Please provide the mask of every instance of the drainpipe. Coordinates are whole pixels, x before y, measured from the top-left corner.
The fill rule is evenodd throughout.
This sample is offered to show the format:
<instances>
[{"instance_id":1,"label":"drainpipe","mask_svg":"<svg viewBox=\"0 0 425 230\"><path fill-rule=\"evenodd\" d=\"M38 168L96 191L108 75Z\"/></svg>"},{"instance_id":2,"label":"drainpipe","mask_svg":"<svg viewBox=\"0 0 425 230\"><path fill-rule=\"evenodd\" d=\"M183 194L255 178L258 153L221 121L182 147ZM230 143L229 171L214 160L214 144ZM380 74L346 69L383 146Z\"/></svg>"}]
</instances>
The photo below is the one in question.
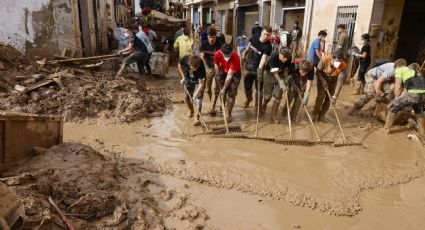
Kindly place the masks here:
<instances>
[{"instance_id":1,"label":"drainpipe","mask_svg":"<svg viewBox=\"0 0 425 230\"><path fill-rule=\"evenodd\" d=\"M312 21L313 17L312 16L314 5L314 0L307 0L306 12L305 12L306 14L305 21L308 22L304 27L303 32L305 34L304 39L304 50L303 54L304 56L306 52L307 54L307 47L308 49L311 33L311 29Z\"/></svg>"},{"instance_id":2,"label":"drainpipe","mask_svg":"<svg viewBox=\"0 0 425 230\"><path fill-rule=\"evenodd\" d=\"M237 30L237 18L238 4L237 0L234 0L233 11L233 20L232 25L233 23L233 28L232 37L234 38L233 41L233 47L236 47Z\"/></svg>"}]
</instances>

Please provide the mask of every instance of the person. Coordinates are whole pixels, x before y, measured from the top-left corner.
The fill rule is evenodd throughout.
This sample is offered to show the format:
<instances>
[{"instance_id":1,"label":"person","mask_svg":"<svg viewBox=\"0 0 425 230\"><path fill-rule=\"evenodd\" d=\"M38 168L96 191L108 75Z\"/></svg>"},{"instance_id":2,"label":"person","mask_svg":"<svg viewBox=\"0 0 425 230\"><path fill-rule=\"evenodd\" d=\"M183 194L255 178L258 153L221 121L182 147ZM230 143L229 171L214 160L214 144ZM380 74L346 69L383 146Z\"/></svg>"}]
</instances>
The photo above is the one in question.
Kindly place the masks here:
<instances>
[{"instance_id":1,"label":"person","mask_svg":"<svg viewBox=\"0 0 425 230\"><path fill-rule=\"evenodd\" d=\"M308 57L307 60L311 62L316 68L319 62L322 58L323 54L321 45L321 41L323 41L326 39L327 33L326 31L322 30L320 32L319 30L318 37L315 39L314 39L309 49Z\"/></svg>"},{"instance_id":2,"label":"person","mask_svg":"<svg viewBox=\"0 0 425 230\"><path fill-rule=\"evenodd\" d=\"M209 111L210 114L213 115L215 114L215 107L218 97L220 90L220 81L214 67L214 55L216 51L220 50L222 45L217 39L217 33L215 29L210 26L207 31L207 35L208 37L206 41L202 42L200 50L200 56L204 63L207 71L206 87L206 91L211 101L212 95L212 91L213 78L215 82L214 93L214 97L212 105Z\"/></svg>"},{"instance_id":3,"label":"person","mask_svg":"<svg viewBox=\"0 0 425 230\"><path fill-rule=\"evenodd\" d=\"M249 38L248 40L245 30L244 32L243 30L241 36L237 37L236 41L237 47L237 53L239 57L244 57L247 46L249 42Z\"/></svg>"},{"instance_id":4,"label":"person","mask_svg":"<svg viewBox=\"0 0 425 230\"><path fill-rule=\"evenodd\" d=\"M358 73L356 90L355 94L358 95L362 94L364 90L364 87L366 83L365 76L365 74L371 63L371 48L369 44L370 40L370 36L366 33L361 36L361 38L363 45L360 51L360 53L352 52L353 57L359 59L359 66Z\"/></svg>"},{"instance_id":5,"label":"person","mask_svg":"<svg viewBox=\"0 0 425 230\"><path fill-rule=\"evenodd\" d=\"M139 30L138 26L134 25L131 29L131 31L128 36L128 45L125 49L118 51L118 54L130 54L129 56L125 58L121 67L116 76L121 77L124 73L129 65L133 63L137 63L138 70L141 75L145 74L144 73L144 67L148 52L146 45L136 36L135 35Z\"/></svg>"},{"instance_id":6,"label":"person","mask_svg":"<svg viewBox=\"0 0 425 230\"><path fill-rule=\"evenodd\" d=\"M272 32L272 36L270 38L270 42L272 45L272 50L274 51L278 51L280 46L280 38L277 34L277 30L273 30Z\"/></svg>"},{"instance_id":7,"label":"person","mask_svg":"<svg viewBox=\"0 0 425 230\"><path fill-rule=\"evenodd\" d=\"M114 31L114 38L117 40L118 44L118 50L121 50L127 47L128 45L127 37L125 35L126 31L127 30L123 28L123 24L124 23L121 22L117 23L117 27Z\"/></svg>"},{"instance_id":8,"label":"person","mask_svg":"<svg viewBox=\"0 0 425 230\"><path fill-rule=\"evenodd\" d=\"M290 111L290 117L292 122L296 122L300 106L307 106L314 78L314 65L309 61L304 59L300 61L292 75L289 79L288 88L288 101L290 106L292 104ZM287 111L286 104L283 109L283 114L286 115Z\"/></svg>"},{"instance_id":9,"label":"person","mask_svg":"<svg viewBox=\"0 0 425 230\"><path fill-rule=\"evenodd\" d=\"M282 47L289 48L291 43L291 36L289 32L285 30L283 23L282 25L280 25L279 33L280 39L280 46Z\"/></svg>"},{"instance_id":10,"label":"person","mask_svg":"<svg viewBox=\"0 0 425 230\"><path fill-rule=\"evenodd\" d=\"M207 33L208 29L211 25L212 24L208 23L205 28L206 29L202 31L201 34L201 43L208 40L208 35Z\"/></svg>"},{"instance_id":11,"label":"person","mask_svg":"<svg viewBox=\"0 0 425 230\"><path fill-rule=\"evenodd\" d=\"M255 35L260 36L261 32L262 32L263 28L260 26L258 21L256 21L253 28L252 27L251 34L251 38L255 36Z\"/></svg>"},{"instance_id":12,"label":"person","mask_svg":"<svg viewBox=\"0 0 425 230\"><path fill-rule=\"evenodd\" d=\"M183 35L183 32L184 28L185 28L187 27L183 24L182 24L179 30L177 30L175 34L174 39L175 41L179 36Z\"/></svg>"},{"instance_id":13,"label":"person","mask_svg":"<svg viewBox=\"0 0 425 230\"><path fill-rule=\"evenodd\" d=\"M313 118L319 121L323 121L325 115L329 108L330 103L335 104L342 86L345 76L343 71L347 66L343 59L342 51L336 51L332 56L328 55L322 58L317 67L316 71L316 75L318 79L317 88L317 96L313 112ZM330 95L326 92L328 91Z\"/></svg>"},{"instance_id":14,"label":"person","mask_svg":"<svg viewBox=\"0 0 425 230\"><path fill-rule=\"evenodd\" d=\"M395 64L395 95L396 97L391 104L388 112L386 122L384 126L384 131L389 134L391 132L391 128L395 120L397 112L401 111L406 107L412 107L417 119L418 127L418 131L422 139L425 134L425 119L423 109L424 109L425 93L425 78L417 71L410 68L406 66L407 64L406 60L402 59L399 59L394 62ZM402 93L404 88L407 92Z\"/></svg>"},{"instance_id":15,"label":"person","mask_svg":"<svg viewBox=\"0 0 425 230\"><path fill-rule=\"evenodd\" d=\"M272 47L269 41L269 37L271 36L272 28L269 26L265 26L262 31L260 35L256 35L251 38L250 42L247 47L247 51L244 58L246 60L245 65L246 74L244 80L244 85L246 100L243 105L243 108L247 108L253 99L252 95L253 91L252 88L254 83L255 85L256 92L255 109L256 112L259 107L261 108L262 95L261 95L263 84L263 72L265 65L266 67L268 57L272 54Z\"/></svg>"},{"instance_id":16,"label":"person","mask_svg":"<svg viewBox=\"0 0 425 230\"><path fill-rule=\"evenodd\" d=\"M211 19L210 26L216 29L217 31L221 30L220 26L216 24L216 23L215 19Z\"/></svg>"},{"instance_id":17,"label":"person","mask_svg":"<svg viewBox=\"0 0 425 230\"><path fill-rule=\"evenodd\" d=\"M274 51L271 55L268 61L266 66L266 70L264 74L264 102L261 107L260 111L260 115L264 115L267 109L267 105L271 100L273 96L273 100L270 120L275 123L279 123L277 116L278 109L282 98L283 91L287 90L288 82L289 78L293 71L293 66L291 57L291 51L287 48L281 47L278 52Z\"/></svg>"},{"instance_id":18,"label":"person","mask_svg":"<svg viewBox=\"0 0 425 230\"><path fill-rule=\"evenodd\" d=\"M358 113L368 102L374 98L379 102L384 98L390 99L394 86L394 79L395 75L394 62L390 62L378 66L371 69L365 74L365 80L364 95L362 95L354 105L352 109L349 113L349 115L354 115Z\"/></svg>"},{"instance_id":19,"label":"person","mask_svg":"<svg viewBox=\"0 0 425 230\"><path fill-rule=\"evenodd\" d=\"M191 55L193 49L192 49L194 41L187 27L186 26L183 30L183 35L178 37L174 43L174 47L175 49L179 49L179 59L180 59L187 55Z\"/></svg>"},{"instance_id":20,"label":"person","mask_svg":"<svg viewBox=\"0 0 425 230\"><path fill-rule=\"evenodd\" d=\"M228 44L224 44L221 48L221 50L215 52L214 57L214 62L215 70L218 75L220 79L221 86L220 97L226 98L225 103L225 107L226 119L229 124L232 120L232 112L235 102L237 94L237 91L241 77L241 72L240 59L236 52L232 50L232 45Z\"/></svg>"},{"instance_id":21,"label":"person","mask_svg":"<svg viewBox=\"0 0 425 230\"><path fill-rule=\"evenodd\" d=\"M346 26L343 24L339 24L337 27L337 34L338 32L337 38L337 42L336 44L335 51L340 52L341 52L345 61L348 55L349 44L348 43L348 37L345 31L346 31Z\"/></svg>"},{"instance_id":22,"label":"person","mask_svg":"<svg viewBox=\"0 0 425 230\"><path fill-rule=\"evenodd\" d=\"M302 35L302 30L299 26L299 21L296 20L294 23L294 26L292 30L291 31L291 39L292 37L291 46L292 54L293 58L296 56L297 52L298 45Z\"/></svg>"},{"instance_id":23,"label":"person","mask_svg":"<svg viewBox=\"0 0 425 230\"><path fill-rule=\"evenodd\" d=\"M204 64L199 56L195 55L191 56L187 55L180 59L178 64L178 68L181 78L180 82L185 88L189 94L189 96L185 91L185 101L189 109L189 117L194 116L194 109L193 105L194 103L198 112L194 118L194 126L200 126L200 115L202 111L202 102L205 86L206 72Z\"/></svg>"},{"instance_id":24,"label":"person","mask_svg":"<svg viewBox=\"0 0 425 230\"><path fill-rule=\"evenodd\" d=\"M146 67L146 71L147 70L149 75L153 74L152 73L151 68L149 62L151 56L153 52L153 49L152 44L148 37L142 29L141 31L139 27L139 31L136 34L137 37L143 42L147 49L147 56L145 62L145 66L142 68Z\"/></svg>"},{"instance_id":25,"label":"person","mask_svg":"<svg viewBox=\"0 0 425 230\"><path fill-rule=\"evenodd\" d=\"M226 43L224 34L222 33L220 29L216 29L217 33L217 39L220 43L224 44Z\"/></svg>"}]
</instances>

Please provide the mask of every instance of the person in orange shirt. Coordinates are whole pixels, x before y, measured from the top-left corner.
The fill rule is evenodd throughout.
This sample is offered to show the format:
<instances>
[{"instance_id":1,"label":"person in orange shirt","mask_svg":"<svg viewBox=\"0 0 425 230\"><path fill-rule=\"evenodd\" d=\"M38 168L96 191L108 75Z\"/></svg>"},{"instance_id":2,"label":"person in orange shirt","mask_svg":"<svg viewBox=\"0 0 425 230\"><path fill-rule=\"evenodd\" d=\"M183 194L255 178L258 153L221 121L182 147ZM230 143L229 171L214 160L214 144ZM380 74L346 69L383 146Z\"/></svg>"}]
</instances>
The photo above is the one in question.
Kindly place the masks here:
<instances>
[{"instance_id":1,"label":"person in orange shirt","mask_svg":"<svg viewBox=\"0 0 425 230\"><path fill-rule=\"evenodd\" d=\"M335 104L343 84L345 78L344 69L347 68L347 64L344 61L342 52L338 50L332 56L328 55L322 58L317 67L316 74L318 80L317 85L317 96L313 112L313 118L319 121L323 121L325 115L328 110L331 103ZM328 89L331 96L330 97L327 95L326 88Z\"/></svg>"}]
</instances>

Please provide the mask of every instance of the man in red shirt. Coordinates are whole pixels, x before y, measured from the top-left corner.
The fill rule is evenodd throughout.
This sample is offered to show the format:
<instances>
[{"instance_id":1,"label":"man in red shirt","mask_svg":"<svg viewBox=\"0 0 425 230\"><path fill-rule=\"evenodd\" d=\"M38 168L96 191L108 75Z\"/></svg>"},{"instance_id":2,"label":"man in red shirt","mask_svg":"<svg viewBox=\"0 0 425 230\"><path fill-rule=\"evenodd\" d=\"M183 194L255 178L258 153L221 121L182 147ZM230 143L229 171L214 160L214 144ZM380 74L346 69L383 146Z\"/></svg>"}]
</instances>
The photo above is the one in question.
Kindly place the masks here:
<instances>
[{"instance_id":1,"label":"man in red shirt","mask_svg":"<svg viewBox=\"0 0 425 230\"><path fill-rule=\"evenodd\" d=\"M221 87L220 96L227 98L225 107L226 111L226 118L227 122L231 122L232 118L232 110L234 105L238 87L241 77L241 72L240 59L236 52L232 50L232 45L228 44L224 44L220 50L215 52L214 59L214 64L216 73L218 73L220 79Z\"/></svg>"}]
</instances>

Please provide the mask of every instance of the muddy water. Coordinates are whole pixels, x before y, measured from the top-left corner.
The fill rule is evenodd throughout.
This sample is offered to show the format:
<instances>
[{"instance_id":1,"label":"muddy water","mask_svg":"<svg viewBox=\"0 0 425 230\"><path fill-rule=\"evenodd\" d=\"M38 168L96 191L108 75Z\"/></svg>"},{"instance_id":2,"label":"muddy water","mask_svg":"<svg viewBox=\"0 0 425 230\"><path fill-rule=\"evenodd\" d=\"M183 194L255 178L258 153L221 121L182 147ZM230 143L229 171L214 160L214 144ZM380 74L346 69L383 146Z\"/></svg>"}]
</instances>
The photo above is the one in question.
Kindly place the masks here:
<instances>
[{"instance_id":1,"label":"muddy water","mask_svg":"<svg viewBox=\"0 0 425 230\"><path fill-rule=\"evenodd\" d=\"M310 226L299 217L305 216L322 227L358 226L362 229L373 226L375 217L383 220L399 211L407 213L402 220L408 223L414 220L414 228L424 226L413 210L425 213L425 197L417 195L409 189L411 194L400 193L405 183L415 183L415 179L421 178L416 188L424 194L425 183L423 179L425 172L424 148L420 144L406 140L406 132L400 132L387 136L377 131L382 125L370 119L346 117L347 112L346 107L352 103L352 97L343 95L338 107L344 126L345 133L351 141L363 143L365 147L348 147L334 148L326 146L305 147L287 146L254 140L226 139L212 138L206 135L190 137L191 134L199 133L201 128L191 126L192 120L185 117L187 110L184 104L178 103L162 117L146 120L128 125L100 127L95 125L69 124L65 125L65 139L95 144L97 139L122 152L130 157L150 160L161 174L194 182L200 186L193 189L193 193L200 203L210 208L213 223L218 220L217 226L232 230L234 222L227 219L228 215L215 209L213 204L218 203L221 210L226 209L227 202L235 202L234 207L227 209L247 221L260 213L268 218L254 218L254 222L261 225L247 225L254 229L277 229L291 222L280 220L282 213L293 218L295 226L298 219L305 226ZM234 123L242 125L242 130L248 134L253 134L255 117L252 105L247 109L240 108L244 98L241 84L234 115ZM288 126L283 116L281 125L269 124L268 113L260 121L259 136L289 138ZM334 118L329 112L327 123L317 123L318 129L324 140L342 140ZM295 138L314 139L314 135L310 127L304 121L293 126ZM183 97L183 91L170 79L153 83L177 88L174 101L179 102ZM215 117L204 116L209 125L222 125L221 112ZM385 208L383 215L372 214L371 210L377 211ZM225 200L214 198L214 194L222 194ZM253 208L252 212L242 210L247 206ZM374 225L385 230L387 224ZM301 110L299 120L306 120ZM208 98L204 105L209 106ZM275 212L275 218L269 216ZM401 126L396 129L404 131ZM308 209L319 210L313 212Z\"/></svg>"}]
</instances>

